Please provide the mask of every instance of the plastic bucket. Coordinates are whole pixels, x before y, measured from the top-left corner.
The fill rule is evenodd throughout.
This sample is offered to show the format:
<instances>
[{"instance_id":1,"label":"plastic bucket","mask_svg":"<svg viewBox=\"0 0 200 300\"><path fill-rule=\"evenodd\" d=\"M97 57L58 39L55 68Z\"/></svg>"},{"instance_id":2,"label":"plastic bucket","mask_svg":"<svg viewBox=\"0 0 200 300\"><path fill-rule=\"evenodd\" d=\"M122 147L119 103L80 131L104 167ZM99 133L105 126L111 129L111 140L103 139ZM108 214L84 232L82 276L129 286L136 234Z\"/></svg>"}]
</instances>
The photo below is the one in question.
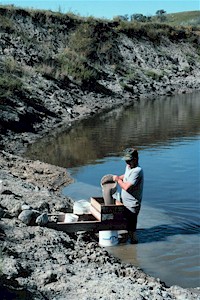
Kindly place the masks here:
<instances>
[{"instance_id":1,"label":"plastic bucket","mask_svg":"<svg viewBox=\"0 0 200 300\"><path fill-rule=\"evenodd\" d=\"M73 213L76 214L86 214L90 213L90 203L86 200L79 200L75 202L74 201L73 209Z\"/></svg>"},{"instance_id":2,"label":"plastic bucket","mask_svg":"<svg viewBox=\"0 0 200 300\"><path fill-rule=\"evenodd\" d=\"M102 246L114 246L118 244L118 231L114 230L116 231L105 230L107 231L99 231L99 245Z\"/></svg>"},{"instance_id":3,"label":"plastic bucket","mask_svg":"<svg viewBox=\"0 0 200 300\"><path fill-rule=\"evenodd\" d=\"M65 214L64 223L70 223L77 222L79 217L77 215L69 213L67 213Z\"/></svg>"}]
</instances>

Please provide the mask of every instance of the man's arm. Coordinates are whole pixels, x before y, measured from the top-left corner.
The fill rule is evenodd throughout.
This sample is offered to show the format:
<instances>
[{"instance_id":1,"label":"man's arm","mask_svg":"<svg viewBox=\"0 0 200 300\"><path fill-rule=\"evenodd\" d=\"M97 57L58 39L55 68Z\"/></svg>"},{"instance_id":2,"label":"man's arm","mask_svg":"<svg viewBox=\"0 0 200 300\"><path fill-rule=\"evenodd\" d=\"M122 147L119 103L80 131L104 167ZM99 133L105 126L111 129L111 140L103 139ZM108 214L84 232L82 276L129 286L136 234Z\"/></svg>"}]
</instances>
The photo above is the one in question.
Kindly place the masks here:
<instances>
[{"instance_id":1,"label":"man's arm","mask_svg":"<svg viewBox=\"0 0 200 300\"><path fill-rule=\"evenodd\" d=\"M133 184L129 182L123 182L124 175L119 175L121 176L114 175L113 178L113 180L117 182L121 188L125 190L126 192Z\"/></svg>"},{"instance_id":2,"label":"man's arm","mask_svg":"<svg viewBox=\"0 0 200 300\"><path fill-rule=\"evenodd\" d=\"M113 176L113 180L117 182L121 188L125 190L125 191L132 190L130 191L137 190L139 186L138 185L139 181L141 181L141 177L138 182L138 177L135 178L134 183L132 182L123 182L124 175L119 176L115 175Z\"/></svg>"}]
</instances>

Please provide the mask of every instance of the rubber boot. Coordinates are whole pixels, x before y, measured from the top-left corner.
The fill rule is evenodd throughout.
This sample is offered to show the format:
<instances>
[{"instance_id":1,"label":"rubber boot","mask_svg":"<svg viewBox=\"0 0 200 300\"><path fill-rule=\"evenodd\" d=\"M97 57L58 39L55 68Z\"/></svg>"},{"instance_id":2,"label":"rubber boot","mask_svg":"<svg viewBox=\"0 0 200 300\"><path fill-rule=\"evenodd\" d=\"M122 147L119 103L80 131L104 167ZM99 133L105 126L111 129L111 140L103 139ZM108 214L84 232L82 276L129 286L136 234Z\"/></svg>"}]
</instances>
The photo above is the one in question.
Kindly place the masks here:
<instances>
[{"instance_id":1,"label":"rubber boot","mask_svg":"<svg viewBox=\"0 0 200 300\"><path fill-rule=\"evenodd\" d=\"M138 243L138 239L136 234L136 230L135 232L131 231L129 231L128 234L129 240L130 238L130 243L133 244L137 244Z\"/></svg>"}]
</instances>

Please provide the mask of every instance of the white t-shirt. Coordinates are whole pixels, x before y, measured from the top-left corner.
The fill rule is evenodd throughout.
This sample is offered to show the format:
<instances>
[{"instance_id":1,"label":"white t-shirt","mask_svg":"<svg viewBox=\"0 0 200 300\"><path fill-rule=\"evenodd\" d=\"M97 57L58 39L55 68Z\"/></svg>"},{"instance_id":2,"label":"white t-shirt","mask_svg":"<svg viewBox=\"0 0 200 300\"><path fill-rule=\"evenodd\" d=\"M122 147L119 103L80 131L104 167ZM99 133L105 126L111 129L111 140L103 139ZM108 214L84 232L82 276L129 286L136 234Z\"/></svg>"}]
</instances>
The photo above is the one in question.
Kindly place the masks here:
<instances>
[{"instance_id":1,"label":"white t-shirt","mask_svg":"<svg viewBox=\"0 0 200 300\"><path fill-rule=\"evenodd\" d=\"M141 167L139 166L136 167L131 169L127 164L123 180L123 182L128 182L132 184L130 188L126 191L122 188L121 195L122 201L125 206L131 211L135 213L139 213L140 208L142 199L143 189L143 184L144 180L143 171Z\"/></svg>"}]
</instances>

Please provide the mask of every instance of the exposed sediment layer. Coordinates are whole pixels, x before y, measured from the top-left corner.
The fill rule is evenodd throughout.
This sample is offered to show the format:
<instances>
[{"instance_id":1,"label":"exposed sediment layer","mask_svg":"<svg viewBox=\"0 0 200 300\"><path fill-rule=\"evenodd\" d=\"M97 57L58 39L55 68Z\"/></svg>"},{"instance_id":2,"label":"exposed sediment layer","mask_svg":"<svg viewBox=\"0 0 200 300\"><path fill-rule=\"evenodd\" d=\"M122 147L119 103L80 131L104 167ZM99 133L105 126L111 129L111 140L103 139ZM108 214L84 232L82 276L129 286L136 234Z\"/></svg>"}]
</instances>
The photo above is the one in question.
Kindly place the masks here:
<instances>
[{"instance_id":1,"label":"exposed sediment layer","mask_svg":"<svg viewBox=\"0 0 200 300\"><path fill-rule=\"evenodd\" d=\"M124 60L124 68L128 67L131 62L146 68L167 69L166 74L157 81L151 76L143 81L134 78L134 84L126 79L124 83L126 88L122 89L120 82L123 76L119 73L113 74L113 66L104 64L105 78L100 80L96 88L99 92L84 90L74 82L67 82L64 88L54 78L47 79L39 73L33 73L23 79L24 83L28 88L22 98L19 94L9 98L3 109L1 121L0 187L0 232L1 264L0 287L2 299L52 299L56 300L67 299L71 300L76 299L132 299L187 300L200 299L199 289L188 290L177 286L168 287L158 279L153 278L132 265L122 263L115 258L110 256L106 250L98 246L98 237L90 233L68 234L39 226L27 226L17 218L24 204L40 212L63 212L70 211L73 200L60 195L59 191L62 186L69 184L72 180L65 169L54 166L38 161L34 161L18 156L25 151L27 145L47 133L56 134L64 128L71 126L78 120L120 105L126 106L144 97L189 92L200 89L200 71L197 51L192 45L183 42L179 44L165 41L159 47L146 40L130 39L121 34L119 45L119 50ZM31 41L27 50L18 36L2 32L1 37L2 41L1 56L2 61L9 55L14 55L18 60L28 64L31 59L38 58L41 49L31 47ZM45 27L29 18L29 14L24 13L20 17L16 14L14 18L17 28L21 28L40 39L45 31ZM55 41L55 36L49 31L49 39L53 39L53 46L57 45L59 41ZM60 48L64 47L61 42Z\"/></svg>"}]
</instances>

